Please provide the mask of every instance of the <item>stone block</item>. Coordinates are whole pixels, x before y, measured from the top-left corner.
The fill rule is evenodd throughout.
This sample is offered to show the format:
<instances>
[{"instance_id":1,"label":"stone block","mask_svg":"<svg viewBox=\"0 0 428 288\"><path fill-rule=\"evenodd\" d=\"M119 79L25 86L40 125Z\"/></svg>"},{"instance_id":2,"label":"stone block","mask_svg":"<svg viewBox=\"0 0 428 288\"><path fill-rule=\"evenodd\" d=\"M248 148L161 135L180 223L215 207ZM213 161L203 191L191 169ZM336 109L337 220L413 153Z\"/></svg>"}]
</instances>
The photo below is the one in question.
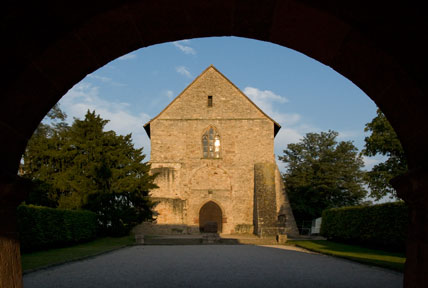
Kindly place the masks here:
<instances>
[{"instance_id":1,"label":"stone block","mask_svg":"<svg viewBox=\"0 0 428 288\"><path fill-rule=\"evenodd\" d=\"M276 239L278 244L285 244L287 242L287 238L288 238L286 234L278 234L277 236L276 234Z\"/></svg>"}]
</instances>

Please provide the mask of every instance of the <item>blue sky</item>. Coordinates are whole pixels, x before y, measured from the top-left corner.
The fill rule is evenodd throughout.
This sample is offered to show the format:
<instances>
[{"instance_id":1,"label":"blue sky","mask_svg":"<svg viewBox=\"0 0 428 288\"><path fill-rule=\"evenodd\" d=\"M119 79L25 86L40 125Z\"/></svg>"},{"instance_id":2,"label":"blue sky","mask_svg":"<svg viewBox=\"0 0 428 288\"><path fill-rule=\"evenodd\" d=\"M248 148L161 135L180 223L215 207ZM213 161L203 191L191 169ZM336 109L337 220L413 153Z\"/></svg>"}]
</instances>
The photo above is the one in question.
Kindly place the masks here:
<instances>
[{"instance_id":1,"label":"blue sky","mask_svg":"<svg viewBox=\"0 0 428 288\"><path fill-rule=\"evenodd\" d=\"M376 105L367 95L350 81L329 67L296 51L266 42L249 39L232 37L212 37L186 40L156 45L140 49L116 59L89 75L67 92L60 102L61 107L67 114L71 123L74 117L82 118L88 109L95 110L105 119L110 119L107 130L114 130L120 134L132 133L135 146L139 147L143 146L145 154L150 155L150 141L142 126L166 107L188 84L211 64L217 68L258 105L265 112L283 127L275 138L275 155L281 155L287 144L298 142L306 133L333 130L340 132L339 140L351 140L361 150L364 145L364 127L376 114ZM370 168L382 158L365 158L366 168ZM284 166L279 163L282 171Z\"/></svg>"}]
</instances>

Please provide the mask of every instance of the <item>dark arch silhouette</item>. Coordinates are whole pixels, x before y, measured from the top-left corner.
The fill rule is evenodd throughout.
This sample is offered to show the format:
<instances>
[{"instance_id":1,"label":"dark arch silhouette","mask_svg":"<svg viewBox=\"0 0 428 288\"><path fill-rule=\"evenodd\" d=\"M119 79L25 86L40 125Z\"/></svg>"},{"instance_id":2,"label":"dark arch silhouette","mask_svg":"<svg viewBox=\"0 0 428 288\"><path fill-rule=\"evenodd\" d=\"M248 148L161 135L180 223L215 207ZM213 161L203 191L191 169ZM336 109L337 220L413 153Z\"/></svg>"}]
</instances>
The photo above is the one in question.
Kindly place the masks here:
<instances>
[{"instance_id":1,"label":"dark arch silhouette","mask_svg":"<svg viewBox=\"0 0 428 288\"><path fill-rule=\"evenodd\" d=\"M211 201L209 201L202 206L199 212L199 227L201 232L205 232L220 233L222 232L222 219L223 217L221 208L215 202Z\"/></svg>"},{"instance_id":2,"label":"dark arch silhouette","mask_svg":"<svg viewBox=\"0 0 428 288\"><path fill-rule=\"evenodd\" d=\"M21 156L32 133L44 116L66 91L90 73L114 59L138 48L169 41L199 37L232 35L267 41L297 50L331 67L355 83L381 108L398 134L407 155L410 171L393 181L398 193L409 205L410 221L405 274L405 286L424 286L428 281L428 236L428 154L425 149L428 145L428 118L426 111L428 83L427 78L428 25L422 3L405 2L361 1L265 0L244 1L228 0L201 1L195 0L172 1L155 0L70 1L66 2L44 1L4 2L0 11L2 39L1 56L2 71L7 73L1 78L2 93L0 99L0 132L2 137L0 155L0 237L0 268L2 287L19 286L21 271L14 210L25 196L26 186L16 175Z\"/></svg>"}]
</instances>

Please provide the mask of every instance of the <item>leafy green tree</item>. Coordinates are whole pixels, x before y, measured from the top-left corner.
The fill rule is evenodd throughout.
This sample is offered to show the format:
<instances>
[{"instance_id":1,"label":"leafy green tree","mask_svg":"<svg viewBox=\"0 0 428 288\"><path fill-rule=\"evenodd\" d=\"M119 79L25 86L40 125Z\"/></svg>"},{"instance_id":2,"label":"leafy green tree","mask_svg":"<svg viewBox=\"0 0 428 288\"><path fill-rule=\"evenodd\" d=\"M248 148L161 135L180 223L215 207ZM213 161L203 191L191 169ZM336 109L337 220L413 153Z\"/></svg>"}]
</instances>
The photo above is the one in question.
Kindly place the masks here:
<instances>
[{"instance_id":1,"label":"leafy green tree","mask_svg":"<svg viewBox=\"0 0 428 288\"><path fill-rule=\"evenodd\" d=\"M33 205L49 207L53 208L57 207L57 201L53 200L50 196L54 190L51 185L43 181L37 179L33 179L31 185L28 186L30 190L28 195L25 201L27 205L28 204L33 204Z\"/></svg>"},{"instance_id":2,"label":"leafy green tree","mask_svg":"<svg viewBox=\"0 0 428 288\"><path fill-rule=\"evenodd\" d=\"M127 235L134 226L140 223L144 220L152 218L152 208L154 204L150 201L147 191L140 191L135 193L128 192L112 193L102 193L90 194L84 208L97 213L101 234L115 236L120 236Z\"/></svg>"},{"instance_id":3,"label":"leafy green tree","mask_svg":"<svg viewBox=\"0 0 428 288\"><path fill-rule=\"evenodd\" d=\"M369 156L382 155L388 157L386 161L378 164L373 167L371 171L367 172L366 179L369 187L371 191L370 196L378 200L385 196L389 195L391 198L396 197L396 192L389 183L391 179L407 171L407 163L404 151L400 142L394 130L383 113L378 108L377 115L371 122L366 124L364 132L371 132L371 135L365 138L365 147L362 151L362 155Z\"/></svg>"},{"instance_id":4,"label":"leafy green tree","mask_svg":"<svg viewBox=\"0 0 428 288\"><path fill-rule=\"evenodd\" d=\"M365 196L367 192L363 189L363 182L364 172L360 169L364 166L362 158L358 153L357 148L349 141L336 142L338 133L334 131L318 133L309 133L305 135L301 142L293 144L289 144L284 152L283 156L279 156L279 160L287 164L287 169L283 176L286 188L294 214L297 220L309 220L321 216L322 211L329 208L353 205L358 205Z\"/></svg>"},{"instance_id":5,"label":"leafy green tree","mask_svg":"<svg viewBox=\"0 0 428 288\"><path fill-rule=\"evenodd\" d=\"M82 207L85 203L89 194L104 192L105 193L112 192L108 188L108 182L112 181L110 168L107 157L107 151L114 149L111 142L114 141L116 136L114 132L104 132L103 130L108 121L103 119L93 111L93 112L88 111L83 120L75 119L68 132L65 145L62 151L62 155L66 162L66 168L61 175L62 183L58 183L64 191L59 200L59 208L76 209Z\"/></svg>"},{"instance_id":6,"label":"leafy green tree","mask_svg":"<svg viewBox=\"0 0 428 288\"><path fill-rule=\"evenodd\" d=\"M55 105L35 131L28 143L22 159L21 174L33 182L32 188L26 200L27 204L32 204L52 207L56 207L61 190L56 183L61 183L61 173L64 169L64 161L61 149L64 145L64 137L69 128L68 124L64 122L67 116L60 108L58 104Z\"/></svg>"},{"instance_id":7,"label":"leafy green tree","mask_svg":"<svg viewBox=\"0 0 428 288\"><path fill-rule=\"evenodd\" d=\"M114 193L148 191L156 186L153 182L155 177L149 173L151 166L147 163L143 163L144 159L143 148L135 149L132 142L132 135L118 135L113 131L103 131L108 121L103 119L93 111L88 111L83 120L75 119L71 127L62 122L53 124L41 124L30 140L23 158L22 169L24 176L38 181L42 181L54 189L56 195L48 197L58 202L62 208L77 209L86 203L86 199L89 194L104 193ZM56 111L57 114L65 115Z\"/></svg>"},{"instance_id":8,"label":"leafy green tree","mask_svg":"<svg viewBox=\"0 0 428 288\"><path fill-rule=\"evenodd\" d=\"M58 108L48 115L52 119L51 123L40 125L31 139L23 157L22 174L32 180L36 185L27 201L29 203L69 209L89 209L97 213L102 230L109 235L124 235L134 226L143 220L152 218L152 204L148 196L149 190L157 187L154 183L155 175L150 175L150 165L144 162L143 148L135 149L132 142L131 134L123 136L117 134L113 131L103 131L108 121L103 119L93 111L88 111L83 120L75 119L71 127L62 122L58 123L52 121L59 117L65 121L65 114Z\"/></svg>"}]
</instances>

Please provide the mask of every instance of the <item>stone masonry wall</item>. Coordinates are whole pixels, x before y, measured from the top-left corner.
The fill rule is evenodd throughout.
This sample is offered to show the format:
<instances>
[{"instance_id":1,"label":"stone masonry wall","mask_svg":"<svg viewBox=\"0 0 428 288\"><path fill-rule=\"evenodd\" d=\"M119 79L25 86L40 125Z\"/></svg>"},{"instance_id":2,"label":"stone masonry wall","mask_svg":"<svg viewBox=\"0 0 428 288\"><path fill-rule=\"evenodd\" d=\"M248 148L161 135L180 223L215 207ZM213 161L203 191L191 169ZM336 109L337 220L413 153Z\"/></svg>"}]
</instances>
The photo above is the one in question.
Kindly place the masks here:
<instances>
[{"instance_id":1,"label":"stone masonry wall","mask_svg":"<svg viewBox=\"0 0 428 288\"><path fill-rule=\"evenodd\" d=\"M256 163L254 166L254 199L255 203L254 208L254 229L256 234L262 237L267 236L277 235L278 231L277 226L278 222L276 206L275 172L276 168L276 163Z\"/></svg>"},{"instance_id":2,"label":"stone masonry wall","mask_svg":"<svg viewBox=\"0 0 428 288\"><path fill-rule=\"evenodd\" d=\"M156 223L160 224L164 223L173 224L186 224L185 218L186 216L186 208L187 210L186 200L176 198L156 197L152 197L152 202L156 203L155 210L157 215L155 215L156 219Z\"/></svg>"},{"instance_id":3,"label":"stone masonry wall","mask_svg":"<svg viewBox=\"0 0 428 288\"><path fill-rule=\"evenodd\" d=\"M209 68L190 85L156 118L150 122L152 172L161 172L156 182L160 188L152 191L151 196L156 197L186 200L186 208L183 223L193 227L198 225L200 208L209 201L215 202L222 210L223 224L223 233L231 233L252 230L254 199L254 163L274 163L274 123L248 100L237 88L213 68ZM203 159L202 136L209 127L214 127L220 136L221 157L217 159ZM178 219L159 216L157 224L179 224ZM212 108L207 106L208 96L212 96L213 102Z\"/></svg>"},{"instance_id":4,"label":"stone masonry wall","mask_svg":"<svg viewBox=\"0 0 428 288\"><path fill-rule=\"evenodd\" d=\"M275 171L275 177L276 195L277 215L285 215L285 223L286 233L290 236L298 236L299 232L297 227L293 213L285 190L285 186L280 172L278 167L276 164Z\"/></svg>"}]
</instances>

